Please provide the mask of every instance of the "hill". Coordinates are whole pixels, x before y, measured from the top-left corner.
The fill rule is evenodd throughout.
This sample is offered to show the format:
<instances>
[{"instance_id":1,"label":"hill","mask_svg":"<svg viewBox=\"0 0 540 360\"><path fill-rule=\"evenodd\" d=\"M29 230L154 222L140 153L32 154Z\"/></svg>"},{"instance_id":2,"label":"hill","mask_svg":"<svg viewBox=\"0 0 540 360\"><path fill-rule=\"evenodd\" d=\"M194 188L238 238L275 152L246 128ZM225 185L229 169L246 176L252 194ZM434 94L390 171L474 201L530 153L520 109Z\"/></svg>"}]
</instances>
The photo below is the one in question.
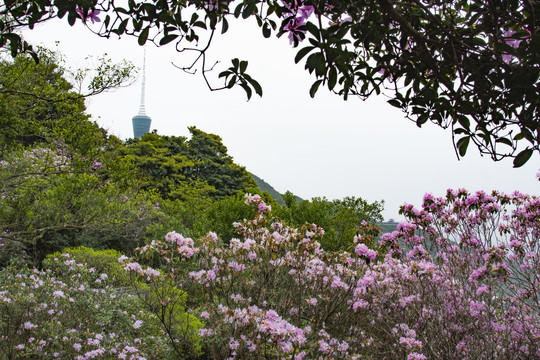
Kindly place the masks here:
<instances>
[{"instance_id":1,"label":"hill","mask_svg":"<svg viewBox=\"0 0 540 360\"><path fill-rule=\"evenodd\" d=\"M269 184L262 179L252 173L250 173L250 174L257 185L262 192L266 191L267 192L271 195L274 200L275 200L281 205L283 200L282 195ZM296 196L296 200L299 202L304 201L300 197Z\"/></svg>"}]
</instances>

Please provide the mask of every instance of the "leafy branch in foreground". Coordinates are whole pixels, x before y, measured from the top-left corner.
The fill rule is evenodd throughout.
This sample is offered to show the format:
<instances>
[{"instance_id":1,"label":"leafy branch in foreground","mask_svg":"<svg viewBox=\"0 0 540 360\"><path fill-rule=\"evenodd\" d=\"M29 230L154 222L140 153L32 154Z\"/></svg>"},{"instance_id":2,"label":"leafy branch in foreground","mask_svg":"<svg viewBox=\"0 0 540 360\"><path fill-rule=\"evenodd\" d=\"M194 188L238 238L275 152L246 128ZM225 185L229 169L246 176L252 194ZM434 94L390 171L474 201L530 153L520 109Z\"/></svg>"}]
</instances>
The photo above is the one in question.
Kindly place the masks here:
<instances>
[{"instance_id":1,"label":"leafy branch in foreground","mask_svg":"<svg viewBox=\"0 0 540 360\"><path fill-rule=\"evenodd\" d=\"M403 110L407 117L421 126L429 121L452 131L457 156L464 156L470 144L474 143L481 153L490 155L494 160L512 157L516 168L525 164L540 147L540 2L511 0L501 2L488 2L477 0L426 1L416 0L406 2L387 0L354 1L320 0L286 1L264 0L191 0L179 2L167 0L120 3L114 0L84 1L52 0L19 2L11 0L0 6L0 44L10 47L13 54L31 50L16 33L19 28L33 26L52 17L66 18L70 24L83 20L92 31L103 37L126 34L136 36L141 46L149 41L158 45L175 44L177 51L197 51L196 61L188 68L199 67L208 84L207 73L215 67L206 63L206 55L215 32L225 33L229 27L228 18L255 19L264 37L287 35L294 48L307 40L309 44L299 49L294 61L299 62L305 58L305 68L316 77L310 92L314 97L321 85L345 98L356 96L365 99L374 94L385 93L390 104ZM252 92L263 94L259 84L246 73L247 62L235 60L232 67L220 73L224 81L222 88L242 87L250 99Z\"/></svg>"}]
</instances>

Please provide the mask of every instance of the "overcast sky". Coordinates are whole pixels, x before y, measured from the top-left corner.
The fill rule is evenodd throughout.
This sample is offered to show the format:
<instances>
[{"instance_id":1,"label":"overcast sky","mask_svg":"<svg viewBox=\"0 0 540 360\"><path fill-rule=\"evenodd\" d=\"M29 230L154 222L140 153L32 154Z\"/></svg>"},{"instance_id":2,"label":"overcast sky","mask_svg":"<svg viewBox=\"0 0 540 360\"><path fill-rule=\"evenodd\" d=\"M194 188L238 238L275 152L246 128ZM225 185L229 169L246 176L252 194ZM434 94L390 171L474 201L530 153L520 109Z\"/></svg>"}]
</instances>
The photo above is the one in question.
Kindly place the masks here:
<instances>
[{"instance_id":1,"label":"overcast sky","mask_svg":"<svg viewBox=\"0 0 540 360\"><path fill-rule=\"evenodd\" d=\"M540 164L537 152L521 169L513 169L511 160L495 163L488 157L481 157L472 144L465 158L458 161L453 148L450 133L431 124L424 125L421 129L406 119L401 111L387 104L384 95L364 101L352 98L346 101L322 88L313 100L307 94L314 79L300 64L294 64L295 49L290 46L287 38L264 39L256 25L245 22L233 25L226 35L216 38L211 51L211 60L220 61L215 77L235 57L249 61L248 71L263 86L264 96L247 102L245 93L240 89L211 92L200 76L187 74L175 68L172 63L182 66L189 64L189 54L176 52L173 45L160 48L147 45L146 98L147 113L152 119L151 128L163 135L188 136L187 127L193 125L204 131L219 135L236 162L269 183L280 193L288 190L305 199L320 196L332 199L350 196L361 197L369 201L385 200L384 218L400 220L397 209L405 202L420 206L424 194L429 192L436 196L443 196L448 188L463 187L471 191L495 189L509 193L515 190L539 195L540 185L535 176ZM127 59L142 68L143 50L134 38L100 39L79 23L70 28L65 19L47 23L25 33L26 40L54 49L57 40L68 65L75 68L85 66L85 56L107 54L115 60ZM88 111L101 126L123 139L133 136L131 118L138 112L140 99L140 79L131 86L97 96L87 101Z\"/></svg>"}]
</instances>

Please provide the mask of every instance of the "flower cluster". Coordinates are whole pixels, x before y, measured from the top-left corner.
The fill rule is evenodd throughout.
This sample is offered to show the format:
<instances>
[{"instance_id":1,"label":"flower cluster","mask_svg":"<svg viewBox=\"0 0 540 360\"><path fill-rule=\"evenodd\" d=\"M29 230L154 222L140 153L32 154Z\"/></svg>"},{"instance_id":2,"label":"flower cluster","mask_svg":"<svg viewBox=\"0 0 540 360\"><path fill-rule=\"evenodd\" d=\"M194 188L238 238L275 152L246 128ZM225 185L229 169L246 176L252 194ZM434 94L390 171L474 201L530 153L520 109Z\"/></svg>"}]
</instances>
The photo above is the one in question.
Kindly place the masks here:
<instances>
[{"instance_id":1,"label":"flower cluster","mask_svg":"<svg viewBox=\"0 0 540 360\"><path fill-rule=\"evenodd\" d=\"M448 192L446 199L426 195L422 210L406 204L402 210L409 220L401 224L396 232L382 235L379 250L372 249L375 228L365 224L362 228L366 233L356 236L354 253L331 253L323 251L318 241L325 232L311 223L299 229L290 228L272 218L271 213L260 197L248 195L245 202L262 210L251 220L234 224L240 236L224 245L213 232L189 245L199 256L179 257L177 247L187 241L180 235L168 234L165 243L176 246L148 246L142 249L143 254L159 256L167 266L163 269L165 278L174 278L177 289L185 289L199 305L194 310L206 324L199 330L215 359L249 359L264 353L276 358L297 359L317 358L359 359L367 356L414 359L438 358L439 353L450 359L472 358L509 359L533 358L540 355L540 330L537 311L539 305L534 290L539 280L540 199L516 193L512 195L475 193L460 190Z\"/></svg>"},{"instance_id":2,"label":"flower cluster","mask_svg":"<svg viewBox=\"0 0 540 360\"><path fill-rule=\"evenodd\" d=\"M169 345L155 318L149 313L143 310L138 298L121 294L106 284L108 277L70 259L69 254L52 260L52 269L41 271L34 269L7 267L0 272L0 352L4 354L17 354L17 358L64 359L88 359L107 358L130 359L165 358L170 352Z\"/></svg>"},{"instance_id":3,"label":"flower cluster","mask_svg":"<svg viewBox=\"0 0 540 360\"><path fill-rule=\"evenodd\" d=\"M298 1L294 0L290 2L288 1L283 1L283 6L287 9L286 14L287 14L286 19L283 27L284 31L288 32L288 37L291 44L296 44L304 39L306 31L302 28L306 23L307 19L314 13L314 7L311 5L306 5Z\"/></svg>"}]
</instances>

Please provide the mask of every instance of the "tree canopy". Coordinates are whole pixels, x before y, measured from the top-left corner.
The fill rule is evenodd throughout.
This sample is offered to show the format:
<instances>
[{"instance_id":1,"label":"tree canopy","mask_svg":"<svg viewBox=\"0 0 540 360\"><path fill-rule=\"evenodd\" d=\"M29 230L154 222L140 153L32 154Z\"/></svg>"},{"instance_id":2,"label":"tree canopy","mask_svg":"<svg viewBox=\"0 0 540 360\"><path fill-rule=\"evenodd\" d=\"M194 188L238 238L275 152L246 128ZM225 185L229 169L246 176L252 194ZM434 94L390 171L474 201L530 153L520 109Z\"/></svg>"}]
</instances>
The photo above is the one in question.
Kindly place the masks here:
<instances>
[{"instance_id":1,"label":"tree canopy","mask_svg":"<svg viewBox=\"0 0 540 360\"><path fill-rule=\"evenodd\" d=\"M216 135L203 132L195 127L189 127L192 137L188 139L180 136L162 136L155 133L145 134L142 139L129 139L125 146L117 148L117 156L122 159L130 161L140 174L140 185L142 189L155 190L165 199L191 200L197 198L208 197L214 199L235 195L239 192L252 191L258 187L245 168L234 163L220 137Z\"/></svg>"},{"instance_id":2,"label":"tree canopy","mask_svg":"<svg viewBox=\"0 0 540 360\"><path fill-rule=\"evenodd\" d=\"M33 28L37 24L54 17L66 18L70 25L82 20L100 36L109 37L114 34L136 36L140 45L150 41L160 46L173 42L179 51L196 51L198 55L194 63L184 70L192 71L198 67L205 78L214 65L205 58L215 33L228 31L230 17L256 19L264 37L288 35L292 46L299 47L295 62L305 61L305 68L316 77L310 92L313 97L321 85L344 97L357 96L363 99L382 92L390 97L388 103L401 109L420 126L429 121L452 131L457 155L464 156L471 142L495 160L513 156L515 168L522 165L539 149L540 131L540 2L527 0L484 1L476 0L415 0L407 2L390 0L348 1L326 0L279 1L273 0L203 0L176 1L168 0L136 1L94 0L37 0L21 2L10 0L0 6L0 44L11 49L12 54L31 49L16 32L23 27ZM248 62L233 58L231 66L218 74L225 82L214 89L242 86L249 98L254 92L262 96L262 87L246 72Z\"/></svg>"},{"instance_id":3,"label":"tree canopy","mask_svg":"<svg viewBox=\"0 0 540 360\"><path fill-rule=\"evenodd\" d=\"M0 59L0 152L3 153L13 148L38 144L62 142L88 157L92 156L90 152L103 145L106 134L98 125L89 120L90 116L86 114L85 97L109 90L130 81L133 74L133 66L127 63L113 64L107 58L101 58L97 69L80 69L74 73L63 67L61 53L37 47L36 52L40 60L38 64L26 53L12 60L4 58Z\"/></svg>"}]
</instances>

